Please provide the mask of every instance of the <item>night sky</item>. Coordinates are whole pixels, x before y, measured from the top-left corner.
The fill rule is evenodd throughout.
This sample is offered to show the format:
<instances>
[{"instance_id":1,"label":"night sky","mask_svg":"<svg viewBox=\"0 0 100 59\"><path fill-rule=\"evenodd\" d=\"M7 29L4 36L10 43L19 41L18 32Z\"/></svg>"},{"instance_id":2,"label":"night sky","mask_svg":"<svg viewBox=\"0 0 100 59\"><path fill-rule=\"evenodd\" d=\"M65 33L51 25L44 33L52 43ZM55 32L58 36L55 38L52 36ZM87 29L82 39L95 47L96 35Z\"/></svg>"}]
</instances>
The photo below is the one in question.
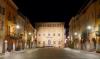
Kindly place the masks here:
<instances>
[{"instance_id":1,"label":"night sky","mask_svg":"<svg viewBox=\"0 0 100 59\"><path fill-rule=\"evenodd\" d=\"M76 15L79 11L80 9L84 8L84 7L87 3L89 0L14 0L15 4L19 7L19 11L22 12L23 15L27 16L30 20L30 22L34 25L35 22L66 22L66 25L64 26L68 27L68 23L69 23L71 17Z\"/></svg>"}]
</instances>

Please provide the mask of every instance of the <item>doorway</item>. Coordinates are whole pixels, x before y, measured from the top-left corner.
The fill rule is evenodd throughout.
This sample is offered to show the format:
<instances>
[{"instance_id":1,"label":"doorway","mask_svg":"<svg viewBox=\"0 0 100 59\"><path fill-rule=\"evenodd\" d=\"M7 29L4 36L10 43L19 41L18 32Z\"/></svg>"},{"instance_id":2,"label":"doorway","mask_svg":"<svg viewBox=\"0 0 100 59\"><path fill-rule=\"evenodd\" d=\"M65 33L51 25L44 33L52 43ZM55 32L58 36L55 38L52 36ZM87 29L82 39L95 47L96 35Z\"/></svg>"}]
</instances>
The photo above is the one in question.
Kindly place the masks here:
<instances>
[{"instance_id":1,"label":"doorway","mask_svg":"<svg viewBox=\"0 0 100 59\"><path fill-rule=\"evenodd\" d=\"M48 46L51 46L51 40L49 38L48 42Z\"/></svg>"}]
</instances>

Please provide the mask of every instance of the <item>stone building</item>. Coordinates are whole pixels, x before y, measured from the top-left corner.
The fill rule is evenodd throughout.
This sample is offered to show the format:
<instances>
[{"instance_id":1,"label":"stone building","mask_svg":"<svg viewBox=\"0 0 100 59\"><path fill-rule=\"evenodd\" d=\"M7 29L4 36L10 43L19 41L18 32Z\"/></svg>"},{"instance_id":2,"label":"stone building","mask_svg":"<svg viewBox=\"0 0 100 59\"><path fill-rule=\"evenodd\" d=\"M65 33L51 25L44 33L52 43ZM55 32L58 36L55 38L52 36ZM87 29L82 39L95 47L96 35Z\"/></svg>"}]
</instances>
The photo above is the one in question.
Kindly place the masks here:
<instances>
[{"instance_id":1,"label":"stone building","mask_svg":"<svg viewBox=\"0 0 100 59\"><path fill-rule=\"evenodd\" d=\"M88 4L82 9L80 11L77 15L71 18L69 25L69 31L71 40L74 41L76 38L77 40L76 42L75 45L76 43L75 48L78 48L88 50L95 50L99 51L100 49L99 37L100 29L99 30L100 24L100 0L90 0Z\"/></svg>"},{"instance_id":2,"label":"stone building","mask_svg":"<svg viewBox=\"0 0 100 59\"><path fill-rule=\"evenodd\" d=\"M25 42L26 42L28 38L26 38L26 34L27 34L27 36L30 31L32 33L31 38L32 38L34 33L32 32L34 32L34 28L33 27L29 21L26 17L19 13L18 8L14 2L12 1L14 0L0 0L0 53L5 53L7 51L11 52L9 51L15 51L18 45L19 46L20 46L21 49L25 48L24 45L25 47ZM28 25L29 24L31 25ZM30 30L27 30L28 29Z\"/></svg>"},{"instance_id":3,"label":"stone building","mask_svg":"<svg viewBox=\"0 0 100 59\"><path fill-rule=\"evenodd\" d=\"M13 40L9 40L7 41L7 37L10 35L14 35L15 31L15 25L14 27L15 23L14 21L17 13L17 11L18 7L14 4L12 0L0 0L0 53L2 53L3 52L4 54L6 47L7 49L6 45L7 47L7 43L8 41L8 45L10 48L11 49L12 49L11 45L12 45Z\"/></svg>"},{"instance_id":4,"label":"stone building","mask_svg":"<svg viewBox=\"0 0 100 59\"><path fill-rule=\"evenodd\" d=\"M37 39L37 46L40 47L51 47L49 46L54 47L64 47L64 37L65 39L64 34L64 23L62 22L39 22L41 23L36 23L35 25L37 32L37 37L36 35Z\"/></svg>"},{"instance_id":5,"label":"stone building","mask_svg":"<svg viewBox=\"0 0 100 59\"><path fill-rule=\"evenodd\" d=\"M26 18L25 21L25 38L24 36L25 42L25 48L33 48L35 46L33 45L37 45L35 43L37 42L33 42L36 40L36 29L33 27L28 18Z\"/></svg>"}]
</instances>

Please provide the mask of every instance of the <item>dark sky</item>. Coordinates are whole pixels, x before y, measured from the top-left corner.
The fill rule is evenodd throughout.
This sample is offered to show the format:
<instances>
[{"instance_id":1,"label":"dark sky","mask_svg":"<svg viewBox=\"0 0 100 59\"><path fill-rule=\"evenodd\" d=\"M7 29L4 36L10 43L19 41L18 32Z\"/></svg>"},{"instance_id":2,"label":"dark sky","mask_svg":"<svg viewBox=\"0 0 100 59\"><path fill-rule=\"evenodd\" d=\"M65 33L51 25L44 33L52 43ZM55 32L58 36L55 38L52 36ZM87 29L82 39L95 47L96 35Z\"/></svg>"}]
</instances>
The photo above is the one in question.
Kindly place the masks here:
<instances>
[{"instance_id":1,"label":"dark sky","mask_svg":"<svg viewBox=\"0 0 100 59\"><path fill-rule=\"evenodd\" d=\"M19 11L20 11L26 16L30 19L30 21L32 24L36 22L52 22L50 21L55 22L66 22L66 26L68 27L68 23L71 17L75 15L77 14L75 13L79 13L78 12L82 6L86 5L88 0L14 0L14 1L17 5L19 7Z\"/></svg>"}]
</instances>

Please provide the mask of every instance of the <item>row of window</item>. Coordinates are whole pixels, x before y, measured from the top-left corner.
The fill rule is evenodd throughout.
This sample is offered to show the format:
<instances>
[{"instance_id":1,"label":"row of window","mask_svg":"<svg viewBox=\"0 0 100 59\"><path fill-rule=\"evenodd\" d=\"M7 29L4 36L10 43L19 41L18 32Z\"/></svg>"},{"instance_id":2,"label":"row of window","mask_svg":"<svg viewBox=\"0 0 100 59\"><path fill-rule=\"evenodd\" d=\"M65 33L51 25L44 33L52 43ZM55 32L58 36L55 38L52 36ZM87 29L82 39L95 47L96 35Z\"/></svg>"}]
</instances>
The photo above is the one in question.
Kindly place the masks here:
<instances>
[{"instance_id":1,"label":"row of window","mask_svg":"<svg viewBox=\"0 0 100 59\"><path fill-rule=\"evenodd\" d=\"M36 25L39 27L62 27L62 24L38 24L40 25Z\"/></svg>"},{"instance_id":2,"label":"row of window","mask_svg":"<svg viewBox=\"0 0 100 59\"><path fill-rule=\"evenodd\" d=\"M49 32L48 36L53 36L51 35L56 36L55 32L54 34L50 34ZM38 36L43 36L41 35L46 36L46 34L45 34L38 34ZM59 33L56 35L60 36L62 34Z\"/></svg>"},{"instance_id":3,"label":"row of window","mask_svg":"<svg viewBox=\"0 0 100 59\"><path fill-rule=\"evenodd\" d=\"M58 44L56 43L61 44L61 41L57 42L58 41L53 41L53 44ZM38 41L38 44L46 44L45 43L45 42L44 40L43 43L42 42L42 41ZM51 42L48 42L48 44L51 44Z\"/></svg>"}]
</instances>

